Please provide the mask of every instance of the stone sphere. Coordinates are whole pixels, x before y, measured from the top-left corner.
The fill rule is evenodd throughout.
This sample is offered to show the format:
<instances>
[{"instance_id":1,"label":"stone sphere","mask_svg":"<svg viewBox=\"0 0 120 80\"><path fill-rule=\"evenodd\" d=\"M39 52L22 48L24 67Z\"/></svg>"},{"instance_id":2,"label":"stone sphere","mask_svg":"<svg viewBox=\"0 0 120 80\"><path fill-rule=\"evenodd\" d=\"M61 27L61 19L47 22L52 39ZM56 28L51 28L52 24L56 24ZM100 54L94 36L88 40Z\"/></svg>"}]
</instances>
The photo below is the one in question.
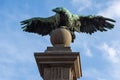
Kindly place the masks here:
<instances>
[{"instance_id":1,"label":"stone sphere","mask_svg":"<svg viewBox=\"0 0 120 80\"><path fill-rule=\"evenodd\" d=\"M71 34L67 29L63 28L57 28L59 29L55 29L51 34L50 39L53 46L58 46L69 47L72 40Z\"/></svg>"}]
</instances>

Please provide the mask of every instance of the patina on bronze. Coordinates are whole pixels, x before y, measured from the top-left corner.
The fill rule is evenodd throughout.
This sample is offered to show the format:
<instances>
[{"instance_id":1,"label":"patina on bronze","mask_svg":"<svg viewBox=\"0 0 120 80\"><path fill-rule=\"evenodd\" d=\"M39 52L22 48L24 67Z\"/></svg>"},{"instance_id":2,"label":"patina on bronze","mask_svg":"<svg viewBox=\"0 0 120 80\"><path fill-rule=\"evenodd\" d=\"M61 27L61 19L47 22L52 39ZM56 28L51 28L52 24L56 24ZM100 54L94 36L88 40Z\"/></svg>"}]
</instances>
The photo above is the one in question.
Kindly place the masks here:
<instances>
[{"instance_id":1,"label":"patina on bronze","mask_svg":"<svg viewBox=\"0 0 120 80\"><path fill-rule=\"evenodd\" d=\"M22 27L23 31L29 32L36 33L43 36L48 35L48 34L51 35L54 30L60 28L62 27L60 26L66 26L65 30L66 28L70 33L72 38L71 42L74 42L75 36L75 32L74 34L75 30L77 32L81 32L91 34L97 31L101 31L101 32L109 30L107 29L111 29L115 26L114 25L113 23L115 22L115 20L101 16L95 16L91 15L87 16L81 16L74 14L73 14L68 10L66 8L60 7L58 7L52 10L52 11L56 13L56 14L52 16L47 18L37 17L32 18L22 21L21 20L21 25L25 25ZM55 44L53 43L52 43L53 45Z\"/></svg>"}]
</instances>

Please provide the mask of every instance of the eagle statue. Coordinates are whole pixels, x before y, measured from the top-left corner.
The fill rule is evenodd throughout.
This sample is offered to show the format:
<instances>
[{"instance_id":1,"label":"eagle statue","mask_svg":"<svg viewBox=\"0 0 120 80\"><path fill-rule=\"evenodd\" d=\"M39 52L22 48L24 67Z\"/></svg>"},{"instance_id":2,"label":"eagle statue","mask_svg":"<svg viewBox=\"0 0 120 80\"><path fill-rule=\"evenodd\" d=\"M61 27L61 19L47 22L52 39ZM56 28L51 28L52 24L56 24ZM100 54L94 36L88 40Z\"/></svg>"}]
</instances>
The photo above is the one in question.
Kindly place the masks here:
<instances>
[{"instance_id":1,"label":"eagle statue","mask_svg":"<svg viewBox=\"0 0 120 80\"><path fill-rule=\"evenodd\" d=\"M81 32L91 34L97 31L101 31L101 32L109 30L107 29L111 29L115 26L114 25L113 23L115 22L115 20L101 16L95 16L91 15L87 16L81 16L74 14L73 14L68 10L66 8L60 7L58 7L52 10L52 11L56 13L56 14L52 16L47 18L37 17L32 18L22 21L21 20L21 25L25 25L22 27L23 31L29 32L36 33L43 36L48 35L48 34L51 35L51 32L57 28L60 28L62 26L66 26L66 29L70 31L72 38L72 42L74 42L75 36L75 32L74 34L75 30L77 32Z\"/></svg>"}]
</instances>

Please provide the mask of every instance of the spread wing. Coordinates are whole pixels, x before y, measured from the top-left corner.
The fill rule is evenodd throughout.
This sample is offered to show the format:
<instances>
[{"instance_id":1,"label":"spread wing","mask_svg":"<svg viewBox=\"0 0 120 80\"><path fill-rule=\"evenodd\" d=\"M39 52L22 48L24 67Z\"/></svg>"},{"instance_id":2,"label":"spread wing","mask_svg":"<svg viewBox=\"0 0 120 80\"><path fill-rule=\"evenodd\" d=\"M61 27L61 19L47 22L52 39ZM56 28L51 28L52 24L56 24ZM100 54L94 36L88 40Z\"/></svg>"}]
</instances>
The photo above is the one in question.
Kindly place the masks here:
<instances>
[{"instance_id":1,"label":"spread wing","mask_svg":"<svg viewBox=\"0 0 120 80\"><path fill-rule=\"evenodd\" d=\"M97 31L102 31L100 32L107 31L108 29L112 29L114 26L115 25L111 22L115 22L115 20L108 18L100 16L86 16L84 17L85 16L79 18L80 23L81 21L80 31L83 32L91 34Z\"/></svg>"},{"instance_id":2,"label":"spread wing","mask_svg":"<svg viewBox=\"0 0 120 80\"><path fill-rule=\"evenodd\" d=\"M23 31L35 33L39 34L43 36L49 34L50 34L50 33L54 28L55 30L55 28L57 25L57 20L59 20L55 18L57 18L57 15L54 16L46 18L37 17L29 19L22 21L21 20L21 25L25 25L22 27Z\"/></svg>"}]
</instances>

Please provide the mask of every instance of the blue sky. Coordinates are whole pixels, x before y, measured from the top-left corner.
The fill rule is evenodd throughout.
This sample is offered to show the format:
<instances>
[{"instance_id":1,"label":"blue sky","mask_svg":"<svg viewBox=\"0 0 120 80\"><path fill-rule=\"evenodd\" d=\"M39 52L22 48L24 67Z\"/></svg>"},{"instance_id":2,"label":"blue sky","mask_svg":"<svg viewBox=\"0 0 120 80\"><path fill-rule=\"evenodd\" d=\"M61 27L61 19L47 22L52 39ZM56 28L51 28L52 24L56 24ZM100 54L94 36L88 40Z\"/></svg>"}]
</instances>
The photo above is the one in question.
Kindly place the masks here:
<instances>
[{"instance_id":1,"label":"blue sky","mask_svg":"<svg viewBox=\"0 0 120 80\"><path fill-rule=\"evenodd\" d=\"M120 0L0 0L0 80L42 80L42 79L39 74L38 70L34 57L34 52L43 52L46 50L47 46L51 46L49 39L49 36L47 36L43 37L36 34L29 33L23 32L21 28L20 21L30 18L35 17L46 17L54 15L55 13L50 10L56 7L65 7L71 11L73 13L75 13L81 15L100 15L115 19L117 21L115 24L115 28L104 33L98 32L91 35L86 34L82 33L76 33L76 37L75 42L71 44L71 46L72 50L76 52L80 52L81 57L82 69L83 76L80 80L120 80L120 36L120 23L119 25L120 19Z\"/></svg>"}]
</instances>

